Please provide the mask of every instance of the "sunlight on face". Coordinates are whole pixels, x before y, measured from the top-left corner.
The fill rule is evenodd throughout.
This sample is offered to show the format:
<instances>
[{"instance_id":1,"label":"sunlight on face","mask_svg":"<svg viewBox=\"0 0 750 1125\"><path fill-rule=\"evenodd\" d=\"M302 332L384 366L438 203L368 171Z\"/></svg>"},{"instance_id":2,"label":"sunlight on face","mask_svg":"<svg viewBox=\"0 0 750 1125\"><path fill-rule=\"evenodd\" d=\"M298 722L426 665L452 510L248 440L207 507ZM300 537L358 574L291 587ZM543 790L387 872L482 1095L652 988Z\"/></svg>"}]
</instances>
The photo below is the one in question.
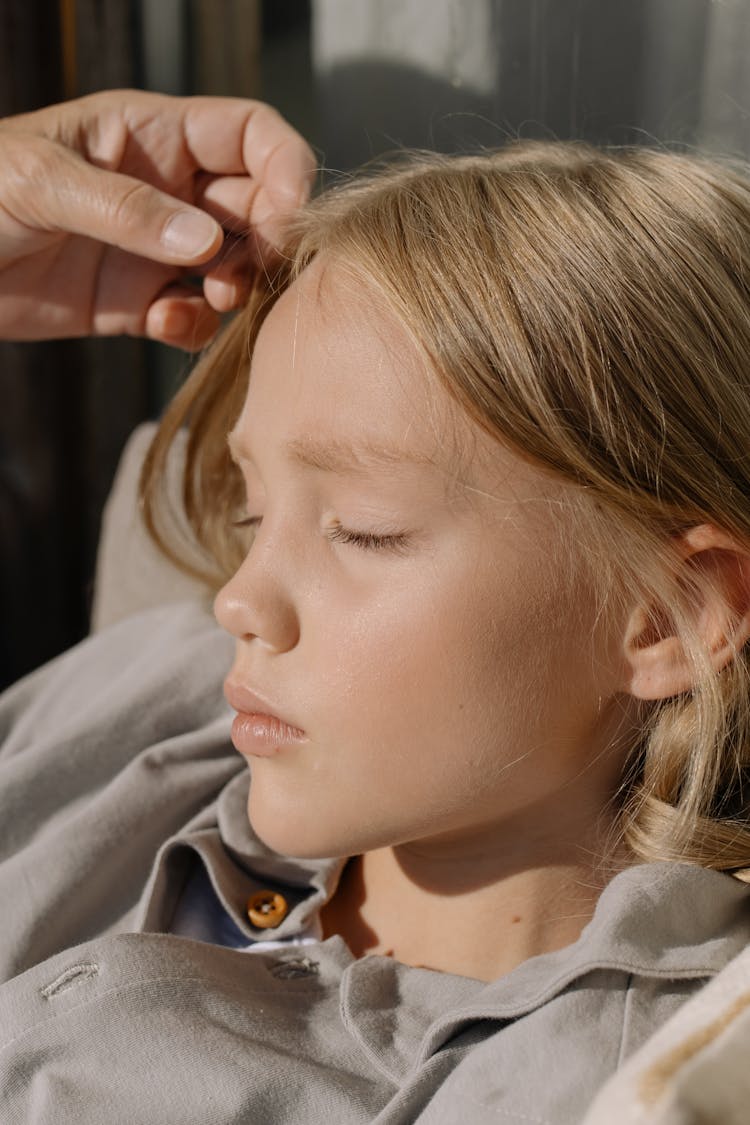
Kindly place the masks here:
<instances>
[{"instance_id":1,"label":"sunlight on face","mask_svg":"<svg viewBox=\"0 0 750 1125\"><path fill-rule=\"evenodd\" d=\"M409 841L502 840L518 817L553 806L558 817L573 818L586 804L606 801L616 771L602 751L607 700L615 695L618 673L612 638L596 619L596 601L582 560L563 565L561 487L493 440L460 412L403 329L377 298L338 266L316 262L280 299L263 325L254 355L248 395L231 440L247 484L248 516L256 523L255 540L242 567L216 599L217 618L238 639L231 684L256 694L286 723L305 732L268 756L251 756L250 819L257 833L270 847L295 856L347 855Z\"/></svg>"}]
</instances>

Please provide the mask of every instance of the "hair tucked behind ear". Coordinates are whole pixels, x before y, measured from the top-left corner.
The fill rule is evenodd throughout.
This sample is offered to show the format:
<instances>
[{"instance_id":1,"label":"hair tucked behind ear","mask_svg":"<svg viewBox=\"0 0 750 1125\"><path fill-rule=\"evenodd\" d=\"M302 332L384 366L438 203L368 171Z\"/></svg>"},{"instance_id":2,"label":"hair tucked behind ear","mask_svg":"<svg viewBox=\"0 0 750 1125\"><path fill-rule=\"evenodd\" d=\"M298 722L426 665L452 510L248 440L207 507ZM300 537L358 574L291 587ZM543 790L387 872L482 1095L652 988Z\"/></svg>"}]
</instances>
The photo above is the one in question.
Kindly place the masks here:
<instances>
[{"instance_id":1,"label":"hair tucked behind ear","mask_svg":"<svg viewBox=\"0 0 750 1125\"><path fill-rule=\"evenodd\" d=\"M599 150L576 144L520 144L496 152L453 158L422 154L328 192L303 211L290 237L289 262L292 275L321 252L378 289L431 361L439 380L485 429L526 457L579 487L570 534L587 535L605 599L637 595L670 617L694 663L694 690L668 701L643 706L643 735L633 754L622 796L621 825L635 856L687 860L727 870L750 866L750 824L744 792L750 778L750 697L745 653L739 651L726 669L715 674L691 621L691 593L674 580L673 535L690 525L711 522L744 544L750 544L750 193L745 174L694 157L646 150ZM146 473L146 509L155 523L151 497L171 437L187 417L191 434L185 488L188 511L201 544L227 566L233 549L222 527L239 489L225 451L224 436L239 405L238 367L245 367L259 313L272 298L266 292L204 360L169 412Z\"/></svg>"}]
</instances>

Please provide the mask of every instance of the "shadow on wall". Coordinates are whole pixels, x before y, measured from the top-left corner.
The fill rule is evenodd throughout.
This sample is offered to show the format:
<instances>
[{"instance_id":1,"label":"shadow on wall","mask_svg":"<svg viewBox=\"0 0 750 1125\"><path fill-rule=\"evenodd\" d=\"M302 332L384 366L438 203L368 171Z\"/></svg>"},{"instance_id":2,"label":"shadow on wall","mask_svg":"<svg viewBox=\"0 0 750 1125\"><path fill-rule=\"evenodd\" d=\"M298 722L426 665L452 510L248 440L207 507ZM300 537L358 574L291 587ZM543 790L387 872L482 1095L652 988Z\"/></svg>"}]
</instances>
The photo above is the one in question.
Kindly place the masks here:
<instances>
[{"instance_id":1,"label":"shadow on wall","mask_svg":"<svg viewBox=\"0 0 750 1125\"><path fill-rule=\"evenodd\" d=\"M322 123L325 166L328 171L349 170L391 151L404 148L424 148L447 152L503 143L511 135L493 122L493 99L472 90L458 91L451 83L408 66L392 63L363 61L334 67L318 85L319 116Z\"/></svg>"},{"instance_id":2,"label":"shadow on wall","mask_svg":"<svg viewBox=\"0 0 750 1125\"><path fill-rule=\"evenodd\" d=\"M594 143L635 144L651 139L642 127L623 124L635 117L606 109L596 113L582 111L580 105L568 117L562 112L536 117L525 112L525 106L517 94L504 99L469 90L459 91L449 82L407 66L376 62L364 62L336 67L326 76L319 93L319 111L323 124L326 171L350 170L393 151L409 148L422 148L449 153L475 150L479 147L497 147L513 139L584 139ZM630 98L627 91L619 91L620 102L636 101L636 90ZM695 120L682 129L683 139L694 133ZM495 110L497 101L504 102L508 112L501 114ZM373 114L373 102L377 103L377 112Z\"/></svg>"},{"instance_id":3,"label":"shadow on wall","mask_svg":"<svg viewBox=\"0 0 750 1125\"><path fill-rule=\"evenodd\" d=\"M426 147L449 151L499 144L510 137L576 139L615 144L645 143L696 144L734 154L747 153L750 134L750 4L745 0L633 0L620 4L602 4L600 0L474 0L471 9L461 0L367 0L315 0L313 54L321 143L328 168L349 169L383 152L401 147Z\"/></svg>"}]
</instances>

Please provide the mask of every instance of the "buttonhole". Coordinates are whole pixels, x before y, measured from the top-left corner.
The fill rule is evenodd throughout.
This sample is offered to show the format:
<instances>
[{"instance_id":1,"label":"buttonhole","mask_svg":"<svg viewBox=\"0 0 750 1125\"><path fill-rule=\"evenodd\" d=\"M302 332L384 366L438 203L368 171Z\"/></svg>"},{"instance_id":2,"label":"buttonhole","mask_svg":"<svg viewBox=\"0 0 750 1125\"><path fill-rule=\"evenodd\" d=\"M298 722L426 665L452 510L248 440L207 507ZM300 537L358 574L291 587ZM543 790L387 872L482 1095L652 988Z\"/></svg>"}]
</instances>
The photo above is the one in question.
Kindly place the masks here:
<instances>
[{"instance_id":1,"label":"buttonhole","mask_svg":"<svg viewBox=\"0 0 750 1125\"><path fill-rule=\"evenodd\" d=\"M307 957L291 959L286 959L275 962L268 968L272 975L279 979L293 979L318 975L319 969L319 963Z\"/></svg>"},{"instance_id":2,"label":"buttonhole","mask_svg":"<svg viewBox=\"0 0 750 1125\"><path fill-rule=\"evenodd\" d=\"M47 1000L53 999L63 992L97 975L99 971L98 964L91 962L84 962L69 967L51 982L40 990L40 994Z\"/></svg>"}]
</instances>

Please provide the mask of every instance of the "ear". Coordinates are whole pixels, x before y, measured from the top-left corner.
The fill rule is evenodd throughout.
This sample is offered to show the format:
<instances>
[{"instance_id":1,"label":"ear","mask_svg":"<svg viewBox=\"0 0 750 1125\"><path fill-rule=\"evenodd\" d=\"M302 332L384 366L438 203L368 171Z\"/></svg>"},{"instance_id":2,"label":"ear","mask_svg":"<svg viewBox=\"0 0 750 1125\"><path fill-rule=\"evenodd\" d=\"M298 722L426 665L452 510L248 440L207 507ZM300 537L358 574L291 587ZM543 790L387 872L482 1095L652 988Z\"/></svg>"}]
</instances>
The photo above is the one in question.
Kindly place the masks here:
<instances>
[{"instance_id":1,"label":"ear","mask_svg":"<svg viewBox=\"0 0 750 1125\"><path fill-rule=\"evenodd\" d=\"M678 558L677 582L691 593L690 615L697 635L702 640L714 670L719 671L727 665L750 637L750 548L712 525L702 524L682 533L674 540ZM665 699L690 690L694 685L695 675L691 660L675 630L668 608L661 606L639 606L633 612L628 623L625 641L627 676L626 690L634 697L643 700Z\"/></svg>"}]
</instances>

